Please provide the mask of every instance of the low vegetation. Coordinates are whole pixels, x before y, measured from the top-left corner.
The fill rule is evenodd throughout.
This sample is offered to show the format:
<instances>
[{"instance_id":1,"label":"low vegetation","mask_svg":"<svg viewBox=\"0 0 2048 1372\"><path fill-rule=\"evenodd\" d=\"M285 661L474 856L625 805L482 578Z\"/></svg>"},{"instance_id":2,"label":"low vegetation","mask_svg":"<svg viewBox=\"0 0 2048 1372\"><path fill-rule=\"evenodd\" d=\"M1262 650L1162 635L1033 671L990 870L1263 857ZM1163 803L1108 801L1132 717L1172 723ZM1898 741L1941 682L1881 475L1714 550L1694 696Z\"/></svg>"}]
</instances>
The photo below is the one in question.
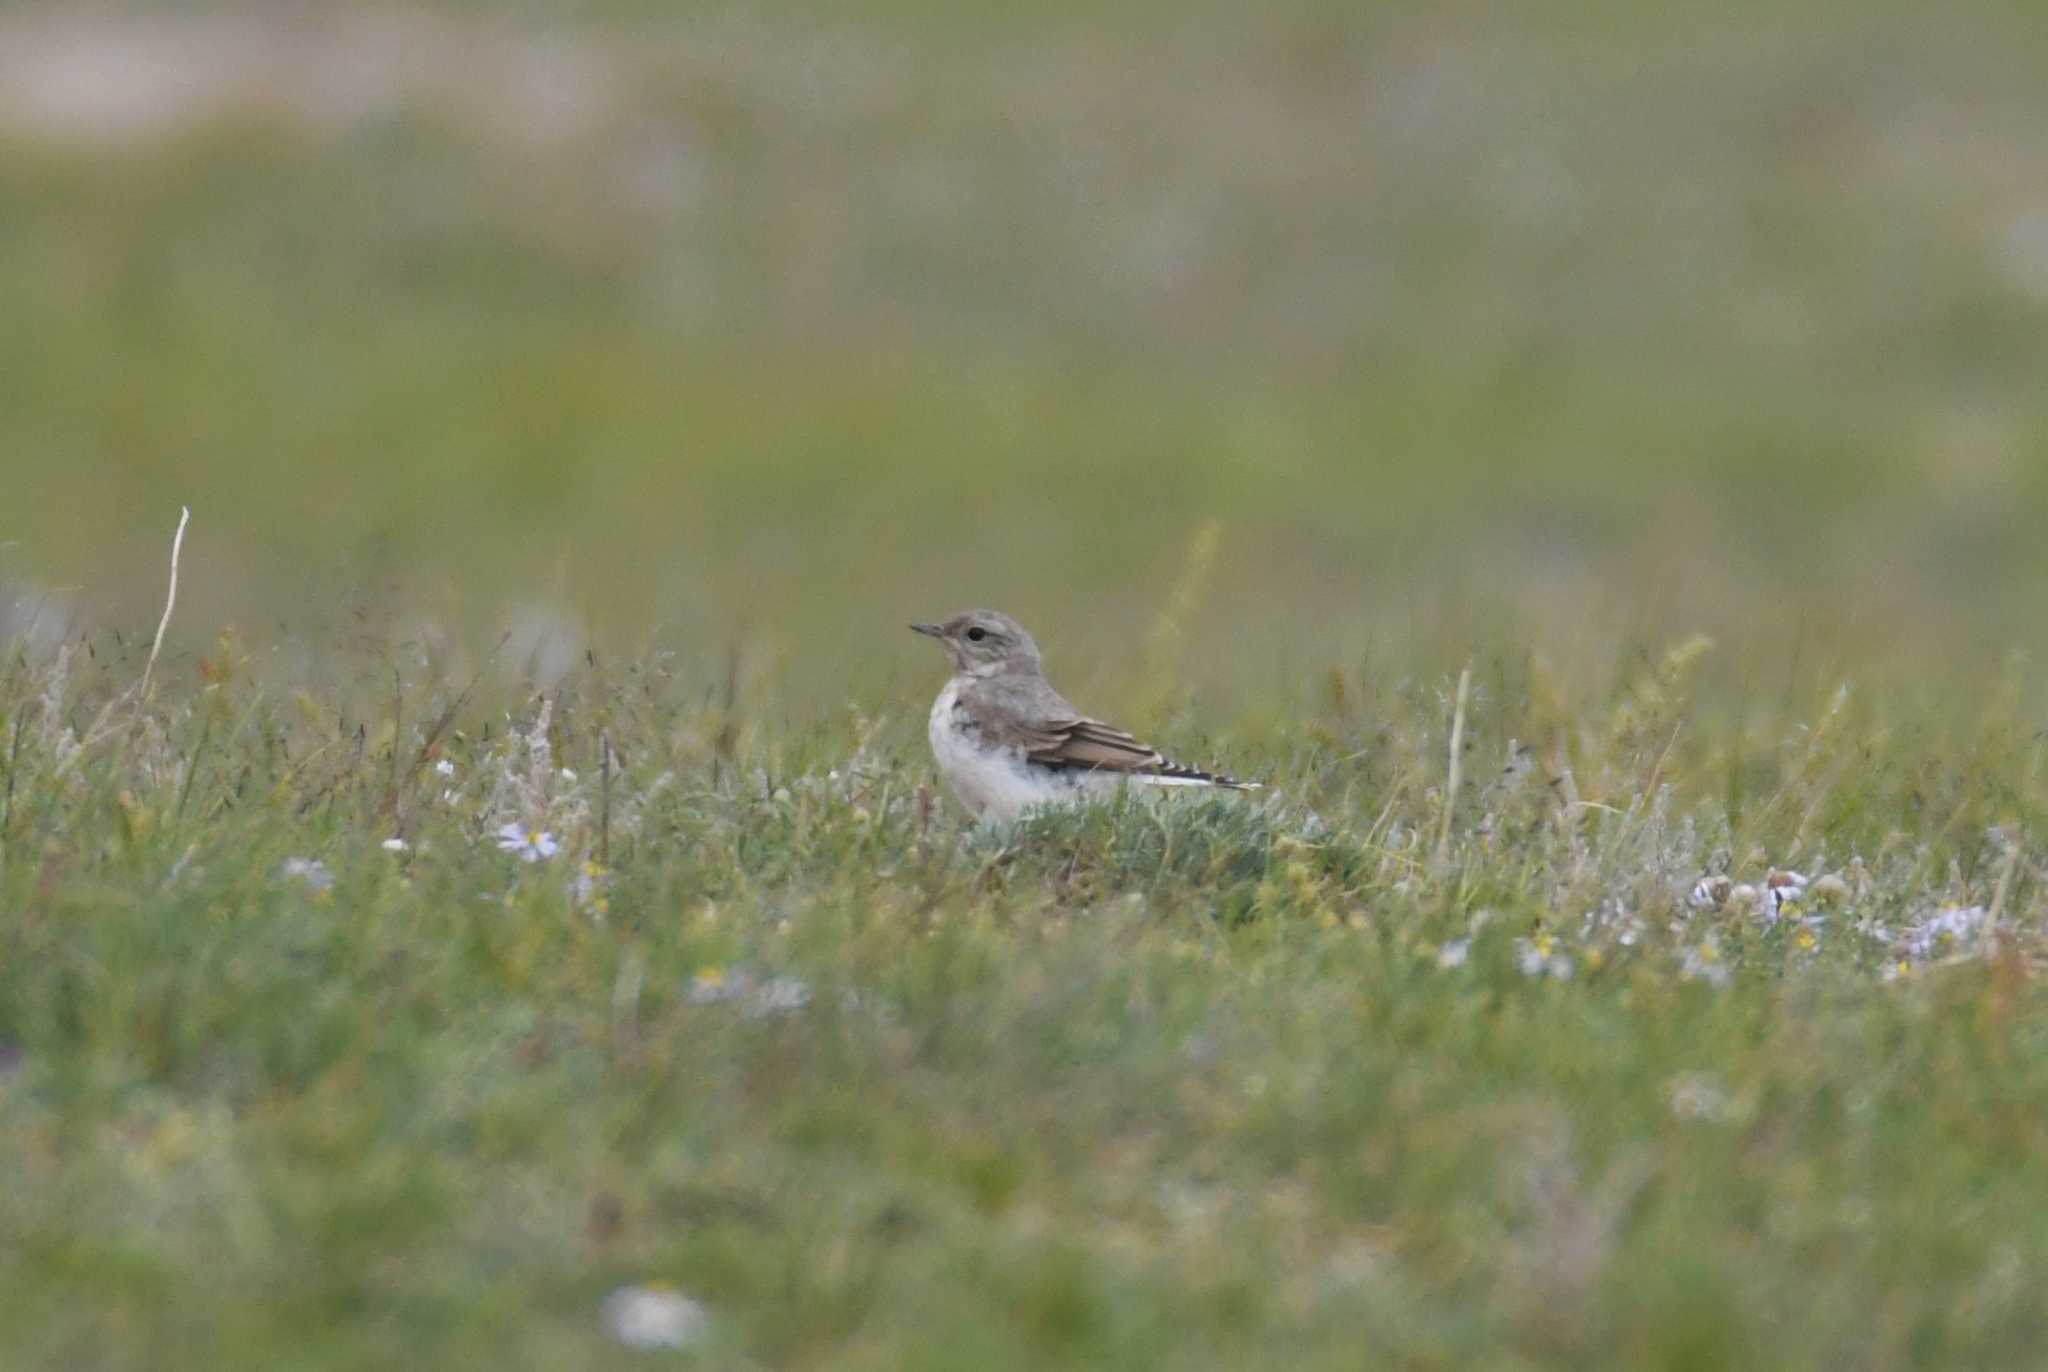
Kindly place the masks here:
<instances>
[{"instance_id":1,"label":"low vegetation","mask_svg":"<svg viewBox=\"0 0 2048 1372\"><path fill-rule=\"evenodd\" d=\"M12 1366L632 1365L598 1318L609 1291L671 1284L700 1303L712 1363L785 1367L1124 1366L2022 1366L2035 1355L2048 1242L2048 1036L2043 1036L2040 741L1995 704L1966 737L1918 738L1882 703L1817 693L1822 709L1712 733L1688 726L1695 642L1629 671L1600 714L1542 721L1527 692L1466 691L1460 790L1446 793L1457 684L1404 688L1333 675L1327 704L1285 728L1201 736L1169 714L1166 736L1272 782L1268 797L1132 799L977 832L935 795L920 740L850 713L780 732L711 704L661 664L584 664L545 693L394 649L333 700L267 685L230 634L183 680L138 693L135 654L93 635L2 674L0 1138L11 1183L0 1198L0 1318Z\"/></svg>"}]
</instances>

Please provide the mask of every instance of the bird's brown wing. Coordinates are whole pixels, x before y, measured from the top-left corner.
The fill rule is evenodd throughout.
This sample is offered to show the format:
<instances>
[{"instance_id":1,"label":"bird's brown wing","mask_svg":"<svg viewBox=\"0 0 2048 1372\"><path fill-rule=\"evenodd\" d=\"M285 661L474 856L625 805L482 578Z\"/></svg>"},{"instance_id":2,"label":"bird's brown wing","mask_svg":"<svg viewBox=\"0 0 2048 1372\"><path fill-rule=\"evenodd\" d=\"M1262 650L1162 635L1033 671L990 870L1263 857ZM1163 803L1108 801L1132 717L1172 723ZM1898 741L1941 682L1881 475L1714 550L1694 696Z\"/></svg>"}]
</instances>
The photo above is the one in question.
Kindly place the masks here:
<instances>
[{"instance_id":1,"label":"bird's brown wing","mask_svg":"<svg viewBox=\"0 0 2048 1372\"><path fill-rule=\"evenodd\" d=\"M1052 767L1121 772L1157 772L1168 765L1157 751L1139 742L1133 735L1089 718L1076 718L1043 722L1034 727L1024 750L1029 761Z\"/></svg>"},{"instance_id":2,"label":"bird's brown wing","mask_svg":"<svg viewBox=\"0 0 2048 1372\"><path fill-rule=\"evenodd\" d=\"M1020 748L1029 763L1055 770L1094 771L1238 788L1243 785L1223 776L1173 763L1131 734L1083 714L1036 676L1025 680L990 683L977 690L962 693L957 705L985 744Z\"/></svg>"},{"instance_id":3,"label":"bird's brown wing","mask_svg":"<svg viewBox=\"0 0 2048 1372\"><path fill-rule=\"evenodd\" d=\"M1230 789L1257 789L1222 775L1170 761L1129 734L1092 719L1078 718L1045 725L1032 731L1038 746L1026 745L1026 759L1035 764L1061 770L1082 770L1151 778L1164 783L1205 784Z\"/></svg>"}]
</instances>

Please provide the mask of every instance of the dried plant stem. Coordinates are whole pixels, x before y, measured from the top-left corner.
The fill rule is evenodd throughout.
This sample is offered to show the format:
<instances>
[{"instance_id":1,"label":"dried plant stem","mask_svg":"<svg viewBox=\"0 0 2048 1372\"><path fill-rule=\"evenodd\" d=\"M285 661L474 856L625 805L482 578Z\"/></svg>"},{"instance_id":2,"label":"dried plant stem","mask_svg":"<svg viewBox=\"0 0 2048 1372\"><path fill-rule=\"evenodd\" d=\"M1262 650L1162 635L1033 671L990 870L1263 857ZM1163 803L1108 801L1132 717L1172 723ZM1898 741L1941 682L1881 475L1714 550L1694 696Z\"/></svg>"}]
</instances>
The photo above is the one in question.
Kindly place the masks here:
<instances>
[{"instance_id":1,"label":"dried plant stem","mask_svg":"<svg viewBox=\"0 0 2048 1372\"><path fill-rule=\"evenodd\" d=\"M599 845L598 865L608 871L610 866L609 847L609 825L610 821L613 753L608 732L600 732L601 759L600 764L601 788L600 792Z\"/></svg>"},{"instance_id":2,"label":"dried plant stem","mask_svg":"<svg viewBox=\"0 0 2048 1372\"><path fill-rule=\"evenodd\" d=\"M154 667L159 655L164 637L173 614L177 594L179 566L182 544L190 514L189 507L181 507L181 516L174 538L171 556L167 601L155 635L138 690L140 696L147 698Z\"/></svg>"},{"instance_id":3,"label":"dried plant stem","mask_svg":"<svg viewBox=\"0 0 2048 1372\"><path fill-rule=\"evenodd\" d=\"M1442 868L1448 860L1456 798L1461 782L1463 741L1466 711L1471 683L1471 668L1468 662L1461 672L1458 684L1449 748L1448 776L1436 856L1437 867Z\"/></svg>"},{"instance_id":4,"label":"dried plant stem","mask_svg":"<svg viewBox=\"0 0 2048 1372\"><path fill-rule=\"evenodd\" d=\"M0 841L4 839L10 825L17 778L19 773L22 742L27 715L24 709L16 715L9 754L7 780L3 797L0 797Z\"/></svg>"},{"instance_id":5,"label":"dried plant stem","mask_svg":"<svg viewBox=\"0 0 2048 1372\"><path fill-rule=\"evenodd\" d=\"M387 789L382 813L396 815L399 787L398 772L398 759L402 734L404 690L402 676L398 668L394 665L392 672L394 682L392 727L392 738L387 757Z\"/></svg>"},{"instance_id":6,"label":"dried plant stem","mask_svg":"<svg viewBox=\"0 0 2048 1372\"><path fill-rule=\"evenodd\" d=\"M202 717L199 737L186 764L172 820L173 828L181 825L191 791L213 731L215 711L208 709Z\"/></svg>"}]
</instances>

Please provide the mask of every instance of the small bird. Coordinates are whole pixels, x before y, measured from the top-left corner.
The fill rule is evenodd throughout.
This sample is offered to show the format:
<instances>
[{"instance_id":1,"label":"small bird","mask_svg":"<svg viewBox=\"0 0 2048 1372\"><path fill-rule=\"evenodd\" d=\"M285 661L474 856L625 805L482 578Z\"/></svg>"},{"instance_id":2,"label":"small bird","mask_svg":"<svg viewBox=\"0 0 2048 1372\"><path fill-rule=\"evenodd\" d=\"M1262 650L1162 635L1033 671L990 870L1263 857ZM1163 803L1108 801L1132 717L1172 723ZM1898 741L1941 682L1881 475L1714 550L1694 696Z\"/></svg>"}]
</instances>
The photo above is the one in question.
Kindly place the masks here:
<instances>
[{"instance_id":1,"label":"small bird","mask_svg":"<svg viewBox=\"0 0 2048 1372\"><path fill-rule=\"evenodd\" d=\"M1011 821L1033 807L1071 802L1127 785L1251 790L1258 786L1171 762L1130 734L1086 716L1051 687L1043 674L1039 648L1029 633L1009 616L990 610L970 610L939 624L913 623L910 629L938 640L950 654L956 672L935 700L929 719L929 741L942 776L959 801L978 818Z\"/></svg>"}]
</instances>

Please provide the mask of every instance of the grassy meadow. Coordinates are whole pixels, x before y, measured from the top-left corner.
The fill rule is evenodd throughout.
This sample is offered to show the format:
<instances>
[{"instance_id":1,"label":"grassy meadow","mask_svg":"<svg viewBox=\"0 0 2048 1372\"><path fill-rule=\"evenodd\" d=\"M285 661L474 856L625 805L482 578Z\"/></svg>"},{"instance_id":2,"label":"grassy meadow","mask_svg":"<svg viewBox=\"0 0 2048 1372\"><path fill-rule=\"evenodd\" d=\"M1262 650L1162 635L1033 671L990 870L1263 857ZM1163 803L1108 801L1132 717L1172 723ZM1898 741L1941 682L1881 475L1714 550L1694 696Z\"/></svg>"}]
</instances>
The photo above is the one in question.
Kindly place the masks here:
<instances>
[{"instance_id":1,"label":"grassy meadow","mask_svg":"<svg viewBox=\"0 0 2048 1372\"><path fill-rule=\"evenodd\" d=\"M2048 737L2048 150L2047 33L2034 6L1383 7L945 7L870 0L839 7L269 8L15 7L0 19L0 1366L30 1369L470 1367L2031 1367L2048 1328ZM936 784L922 729L945 666L904 624L978 603L1018 615L1069 696L1183 757L1267 782L1259 796L1140 798L975 829ZM705 1318L679 1353L625 1346L607 1299L632 1287L686 1294ZM190 506L174 613L152 663L179 509Z\"/></svg>"}]
</instances>

